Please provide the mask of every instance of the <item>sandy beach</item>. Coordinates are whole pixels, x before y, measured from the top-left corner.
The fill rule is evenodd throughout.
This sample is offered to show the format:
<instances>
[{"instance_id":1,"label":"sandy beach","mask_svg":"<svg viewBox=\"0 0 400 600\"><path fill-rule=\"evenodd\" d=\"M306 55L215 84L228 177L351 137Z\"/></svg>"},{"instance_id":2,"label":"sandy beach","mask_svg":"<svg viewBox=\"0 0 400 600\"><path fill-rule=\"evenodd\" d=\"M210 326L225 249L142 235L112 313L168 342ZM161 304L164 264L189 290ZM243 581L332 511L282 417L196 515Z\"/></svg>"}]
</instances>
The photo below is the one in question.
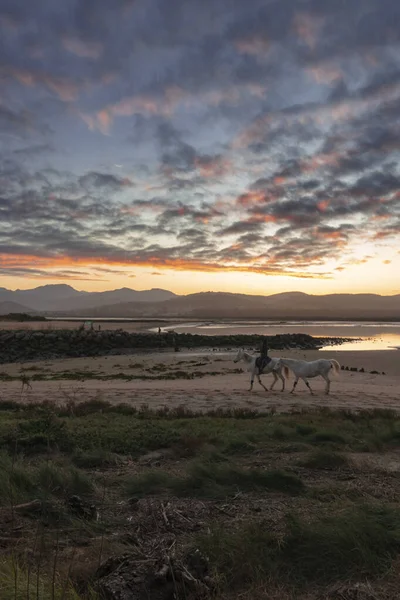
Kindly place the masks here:
<instances>
[{"instance_id":1,"label":"sandy beach","mask_svg":"<svg viewBox=\"0 0 400 600\"><path fill-rule=\"evenodd\" d=\"M239 407L263 411L273 408L280 412L309 407L325 406L330 408L359 409L385 408L400 411L400 350L379 351L337 351L327 352L296 350L270 353L275 356L312 360L319 358L335 358L343 367L364 369L364 373L341 370L340 375L332 377L331 393L328 397L324 393L324 382L320 377L310 381L315 395L311 396L304 383L300 381L295 394L289 393L293 384L293 374L286 383L286 391L280 392L281 382L277 383L274 390L265 392L255 380L253 392L249 392L249 373L245 372L243 363L234 363L235 352L210 351L184 351L177 353L159 353L74 359L65 359L37 362L4 364L0 367L1 375L8 375L19 380L1 382L0 400L28 402L38 402L46 400L59 404L72 400L76 402L99 399L113 403L127 403L139 407L144 404L151 408L184 406L196 411L204 411L220 408L225 409ZM19 378L23 374L30 378L31 387L23 387ZM263 375L264 384L270 387L273 381L272 375ZM129 382L122 377L134 376ZM47 378L35 381L35 376Z\"/></svg>"}]
</instances>

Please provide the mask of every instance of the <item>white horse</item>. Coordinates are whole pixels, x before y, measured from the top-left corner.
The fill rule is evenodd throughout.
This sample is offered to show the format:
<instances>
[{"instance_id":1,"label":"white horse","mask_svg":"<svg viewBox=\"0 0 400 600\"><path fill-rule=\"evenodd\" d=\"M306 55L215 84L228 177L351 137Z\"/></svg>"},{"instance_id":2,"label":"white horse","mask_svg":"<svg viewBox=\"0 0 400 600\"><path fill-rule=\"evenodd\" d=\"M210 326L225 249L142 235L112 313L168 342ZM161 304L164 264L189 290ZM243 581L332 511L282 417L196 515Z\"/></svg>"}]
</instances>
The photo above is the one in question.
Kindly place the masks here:
<instances>
[{"instance_id":1,"label":"white horse","mask_svg":"<svg viewBox=\"0 0 400 600\"><path fill-rule=\"evenodd\" d=\"M244 361L248 366L247 371L251 372L251 382L249 390L250 392L252 390L255 376L256 375L261 386L268 392L268 388L265 387L260 378L261 373L265 374L272 373L274 377L274 381L269 390L273 389L279 377L282 382L282 392L285 388L285 380L282 374L283 364L278 364L280 359L276 358L272 358L261 371L261 372L256 364L257 356L254 356L240 348L233 362Z\"/></svg>"},{"instance_id":2,"label":"white horse","mask_svg":"<svg viewBox=\"0 0 400 600\"><path fill-rule=\"evenodd\" d=\"M293 371L295 378L294 384L291 393L293 393L297 385L299 379L302 379L306 384L312 395L313 392L307 379L321 375L326 382L325 393L329 395L330 387L330 381L329 374L332 369L337 374L340 370L340 365L335 359L321 359L313 361L308 361L282 358L279 360L282 367L285 377L289 377L289 369Z\"/></svg>"}]
</instances>

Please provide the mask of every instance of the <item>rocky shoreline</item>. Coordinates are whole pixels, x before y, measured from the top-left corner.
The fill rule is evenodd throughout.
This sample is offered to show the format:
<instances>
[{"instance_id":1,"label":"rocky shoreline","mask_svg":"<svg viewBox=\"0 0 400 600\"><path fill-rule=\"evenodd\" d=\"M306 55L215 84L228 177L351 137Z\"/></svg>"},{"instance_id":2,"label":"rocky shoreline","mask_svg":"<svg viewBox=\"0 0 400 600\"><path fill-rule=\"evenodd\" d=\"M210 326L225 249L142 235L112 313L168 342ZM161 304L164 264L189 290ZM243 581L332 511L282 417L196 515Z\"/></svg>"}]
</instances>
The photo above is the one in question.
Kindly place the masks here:
<instances>
[{"instance_id":1,"label":"rocky shoreline","mask_svg":"<svg viewBox=\"0 0 400 600\"><path fill-rule=\"evenodd\" d=\"M345 338L319 338L310 336L306 334L286 334L271 336L249 335L233 335L211 336L192 334L178 334L171 332L158 334L152 333L130 333L121 329L100 331L96 330L44 330L40 331L16 330L12 331L0 330L0 363L21 362L36 360L45 360L61 358L88 357L108 355L130 354L149 351L178 351L182 349L205 348L217 348L234 349L240 347L259 349L263 339L268 338L270 350L282 350L294 348L307 349L317 349L327 345L339 344L349 340Z\"/></svg>"}]
</instances>

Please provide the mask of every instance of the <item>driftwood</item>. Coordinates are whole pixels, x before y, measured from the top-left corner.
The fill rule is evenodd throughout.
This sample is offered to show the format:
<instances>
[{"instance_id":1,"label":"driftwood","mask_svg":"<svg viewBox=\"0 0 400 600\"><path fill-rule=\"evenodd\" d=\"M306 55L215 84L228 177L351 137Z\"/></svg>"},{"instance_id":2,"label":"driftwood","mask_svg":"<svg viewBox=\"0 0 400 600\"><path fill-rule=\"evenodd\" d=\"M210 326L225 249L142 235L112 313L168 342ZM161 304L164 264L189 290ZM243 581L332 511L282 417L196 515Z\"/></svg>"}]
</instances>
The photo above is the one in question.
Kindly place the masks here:
<instances>
[{"instance_id":1,"label":"driftwood","mask_svg":"<svg viewBox=\"0 0 400 600\"><path fill-rule=\"evenodd\" d=\"M29 502L11 506L4 507L0 509L0 513L6 521L12 521L15 515L22 515L36 517L38 513L40 513L43 507L42 501L36 499Z\"/></svg>"},{"instance_id":2,"label":"driftwood","mask_svg":"<svg viewBox=\"0 0 400 600\"><path fill-rule=\"evenodd\" d=\"M42 501L38 499L29 502L11 506L1 508L0 510L3 512L16 512L20 514L32 513L36 513L42 509Z\"/></svg>"}]
</instances>

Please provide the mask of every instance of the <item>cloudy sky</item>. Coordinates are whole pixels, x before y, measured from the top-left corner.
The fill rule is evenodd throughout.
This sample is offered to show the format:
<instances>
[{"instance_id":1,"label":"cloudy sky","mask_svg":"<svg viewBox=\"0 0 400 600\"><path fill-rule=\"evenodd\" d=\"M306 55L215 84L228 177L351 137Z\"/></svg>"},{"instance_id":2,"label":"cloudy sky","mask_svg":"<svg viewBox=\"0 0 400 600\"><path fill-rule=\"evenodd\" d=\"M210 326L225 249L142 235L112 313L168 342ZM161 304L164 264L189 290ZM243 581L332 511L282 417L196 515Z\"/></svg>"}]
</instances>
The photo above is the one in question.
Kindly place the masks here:
<instances>
[{"instance_id":1,"label":"cloudy sky","mask_svg":"<svg viewBox=\"0 0 400 600\"><path fill-rule=\"evenodd\" d=\"M0 286L16 289L63 281L79 289L102 290L125 286L140 289L163 287L179 293L218 290L265 294L296 289L312 293L372 291L387 294L400 293L400 0L0 0Z\"/></svg>"}]
</instances>

